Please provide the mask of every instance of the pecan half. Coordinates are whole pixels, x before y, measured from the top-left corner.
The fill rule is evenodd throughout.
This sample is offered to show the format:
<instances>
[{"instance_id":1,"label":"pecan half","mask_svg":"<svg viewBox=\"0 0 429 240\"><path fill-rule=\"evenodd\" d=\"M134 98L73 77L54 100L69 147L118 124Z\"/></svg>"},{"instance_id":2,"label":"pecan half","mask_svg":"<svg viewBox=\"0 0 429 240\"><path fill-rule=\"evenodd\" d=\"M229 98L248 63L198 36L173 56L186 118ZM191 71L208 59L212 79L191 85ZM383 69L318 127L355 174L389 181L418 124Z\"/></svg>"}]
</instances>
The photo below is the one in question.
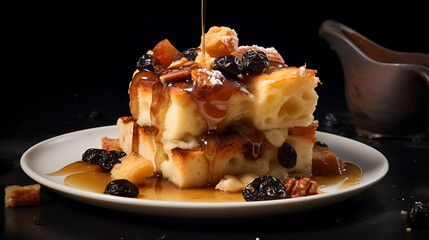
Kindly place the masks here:
<instances>
[{"instance_id":1,"label":"pecan half","mask_svg":"<svg viewBox=\"0 0 429 240\"><path fill-rule=\"evenodd\" d=\"M292 198L313 195L317 194L318 188L318 184L314 181L313 181L308 178L302 178L298 180L295 178L290 178L292 179L288 179L285 183L285 186L287 190L287 194Z\"/></svg>"},{"instance_id":2,"label":"pecan half","mask_svg":"<svg viewBox=\"0 0 429 240\"><path fill-rule=\"evenodd\" d=\"M159 73L160 77L159 78L161 82L165 83L172 82L176 82L183 81L189 79L191 74L191 70L199 67L199 65L193 61L187 61L183 62L180 62L177 64L171 66L167 69L164 70Z\"/></svg>"},{"instance_id":3,"label":"pecan half","mask_svg":"<svg viewBox=\"0 0 429 240\"><path fill-rule=\"evenodd\" d=\"M172 69L172 70L165 73L159 77L160 81L165 83L172 82L176 82L183 81L189 78L191 74L191 67L183 67L185 68Z\"/></svg>"}]
</instances>

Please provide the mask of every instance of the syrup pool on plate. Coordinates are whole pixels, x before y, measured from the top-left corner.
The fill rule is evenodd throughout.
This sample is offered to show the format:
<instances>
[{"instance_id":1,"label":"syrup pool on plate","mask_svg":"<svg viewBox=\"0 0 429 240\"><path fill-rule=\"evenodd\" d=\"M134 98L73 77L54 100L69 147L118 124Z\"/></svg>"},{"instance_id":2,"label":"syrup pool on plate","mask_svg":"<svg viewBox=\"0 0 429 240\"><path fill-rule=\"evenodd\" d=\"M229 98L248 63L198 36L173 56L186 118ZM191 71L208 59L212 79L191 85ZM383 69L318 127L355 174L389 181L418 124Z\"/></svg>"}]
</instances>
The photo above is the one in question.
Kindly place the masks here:
<instances>
[{"instance_id":1,"label":"syrup pool on plate","mask_svg":"<svg viewBox=\"0 0 429 240\"><path fill-rule=\"evenodd\" d=\"M148 179L145 185L139 185L139 193L138 198L142 199L162 201L191 202L244 202L241 192L233 193L225 192L215 189L213 185L201 188L194 188L180 189L168 181L159 177L154 177ZM92 164L81 161L76 161L55 172L47 174L49 176L66 176L64 179L64 184L71 187L98 193L103 193L107 184L112 180L109 172L102 171L97 164ZM346 171L339 175L323 176L314 176L310 178L319 184L319 190L323 193L323 188L335 185L340 184L337 190L341 190L351 187L360 183L362 176L362 169L357 165L346 161Z\"/></svg>"}]
</instances>

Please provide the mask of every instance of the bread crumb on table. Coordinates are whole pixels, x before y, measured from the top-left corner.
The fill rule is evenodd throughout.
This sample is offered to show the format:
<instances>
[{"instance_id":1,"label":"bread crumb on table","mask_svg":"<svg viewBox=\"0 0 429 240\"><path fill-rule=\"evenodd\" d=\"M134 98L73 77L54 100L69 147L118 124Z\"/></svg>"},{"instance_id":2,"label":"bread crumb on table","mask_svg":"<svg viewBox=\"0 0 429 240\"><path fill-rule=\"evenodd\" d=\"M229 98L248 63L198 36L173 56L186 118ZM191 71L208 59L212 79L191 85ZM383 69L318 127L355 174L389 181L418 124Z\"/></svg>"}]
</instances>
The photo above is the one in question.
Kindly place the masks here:
<instances>
[{"instance_id":1,"label":"bread crumb on table","mask_svg":"<svg viewBox=\"0 0 429 240\"><path fill-rule=\"evenodd\" d=\"M40 188L41 188L40 184L35 184L33 185L23 186L15 185L7 186L5 189L5 207L9 207L30 206L39 205L40 203Z\"/></svg>"}]
</instances>

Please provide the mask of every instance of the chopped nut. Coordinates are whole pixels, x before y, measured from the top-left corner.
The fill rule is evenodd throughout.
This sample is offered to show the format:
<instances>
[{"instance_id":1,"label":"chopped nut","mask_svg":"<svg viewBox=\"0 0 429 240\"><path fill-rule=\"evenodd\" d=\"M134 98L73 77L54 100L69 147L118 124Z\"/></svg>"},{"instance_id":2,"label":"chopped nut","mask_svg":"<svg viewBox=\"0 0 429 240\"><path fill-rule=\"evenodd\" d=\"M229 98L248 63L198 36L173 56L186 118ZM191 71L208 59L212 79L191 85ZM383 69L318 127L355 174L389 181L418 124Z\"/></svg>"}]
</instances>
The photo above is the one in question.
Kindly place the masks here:
<instances>
[{"instance_id":1,"label":"chopped nut","mask_svg":"<svg viewBox=\"0 0 429 240\"><path fill-rule=\"evenodd\" d=\"M298 197L313 195L317 194L318 190L318 184L314 181L313 181L308 178L302 178L298 180L295 178L291 178L293 179L289 179L285 182L285 186L287 190L287 193L291 198Z\"/></svg>"},{"instance_id":2,"label":"chopped nut","mask_svg":"<svg viewBox=\"0 0 429 240\"><path fill-rule=\"evenodd\" d=\"M160 81L164 83L173 82L183 81L189 78L189 77L191 73L191 68L189 67L185 67L187 68L183 68L175 69L169 72L164 74L159 77Z\"/></svg>"},{"instance_id":3,"label":"chopped nut","mask_svg":"<svg viewBox=\"0 0 429 240\"><path fill-rule=\"evenodd\" d=\"M169 39L165 39L161 41L154 47L152 55L159 60L161 65L163 69L165 69L173 62L180 59L182 56L181 52L176 49L168 40Z\"/></svg>"},{"instance_id":4,"label":"chopped nut","mask_svg":"<svg viewBox=\"0 0 429 240\"><path fill-rule=\"evenodd\" d=\"M310 181L310 186L309 186L307 191L307 195L316 195L318 192L318 184L314 181Z\"/></svg>"},{"instance_id":5,"label":"chopped nut","mask_svg":"<svg viewBox=\"0 0 429 240\"><path fill-rule=\"evenodd\" d=\"M169 69L182 66L187 65L185 66L190 65L188 64L193 62L190 62L187 58L183 57L182 58L173 62L169 65L167 69Z\"/></svg>"},{"instance_id":6,"label":"chopped nut","mask_svg":"<svg viewBox=\"0 0 429 240\"><path fill-rule=\"evenodd\" d=\"M191 70L198 67L199 66L197 62L191 61L185 61L179 60L183 62L181 62L177 64L175 64L171 66L166 70L160 73L160 78L159 76L160 81L164 83L173 82L183 81L189 78L191 74Z\"/></svg>"}]
</instances>

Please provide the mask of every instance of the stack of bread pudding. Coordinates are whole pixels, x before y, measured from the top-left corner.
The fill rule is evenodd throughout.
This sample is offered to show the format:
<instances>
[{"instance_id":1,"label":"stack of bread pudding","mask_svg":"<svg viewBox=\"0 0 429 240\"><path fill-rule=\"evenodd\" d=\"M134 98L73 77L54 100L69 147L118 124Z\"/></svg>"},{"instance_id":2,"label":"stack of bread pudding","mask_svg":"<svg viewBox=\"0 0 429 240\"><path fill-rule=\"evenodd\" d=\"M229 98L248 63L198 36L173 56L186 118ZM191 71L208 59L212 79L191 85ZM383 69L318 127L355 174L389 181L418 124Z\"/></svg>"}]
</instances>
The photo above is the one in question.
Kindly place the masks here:
<instances>
[{"instance_id":1,"label":"stack of bread pudding","mask_svg":"<svg viewBox=\"0 0 429 240\"><path fill-rule=\"evenodd\" d=\"M317 124L313 116L318 97L314 89L319 83L316 72L305 67L288 67L276 49L257 46L240 46L237 34L234 30L226 27L212 27L205 35L205 45L179 52L166 38L140 58L129 88L131 117L120 117L117 122L120 134L116 147L127 153L122 162L115 165L111 171L112 179L127 179L135 184L143 184L146 177L156 176L167 179L180 188L190 188L211 185L222 191L240 191L256 177L267 175L286 181L293 177L299 178L312 176L313 149ZM105 139L104 148L108 148L113 141Z\"/></svg>"}]
</instances>

